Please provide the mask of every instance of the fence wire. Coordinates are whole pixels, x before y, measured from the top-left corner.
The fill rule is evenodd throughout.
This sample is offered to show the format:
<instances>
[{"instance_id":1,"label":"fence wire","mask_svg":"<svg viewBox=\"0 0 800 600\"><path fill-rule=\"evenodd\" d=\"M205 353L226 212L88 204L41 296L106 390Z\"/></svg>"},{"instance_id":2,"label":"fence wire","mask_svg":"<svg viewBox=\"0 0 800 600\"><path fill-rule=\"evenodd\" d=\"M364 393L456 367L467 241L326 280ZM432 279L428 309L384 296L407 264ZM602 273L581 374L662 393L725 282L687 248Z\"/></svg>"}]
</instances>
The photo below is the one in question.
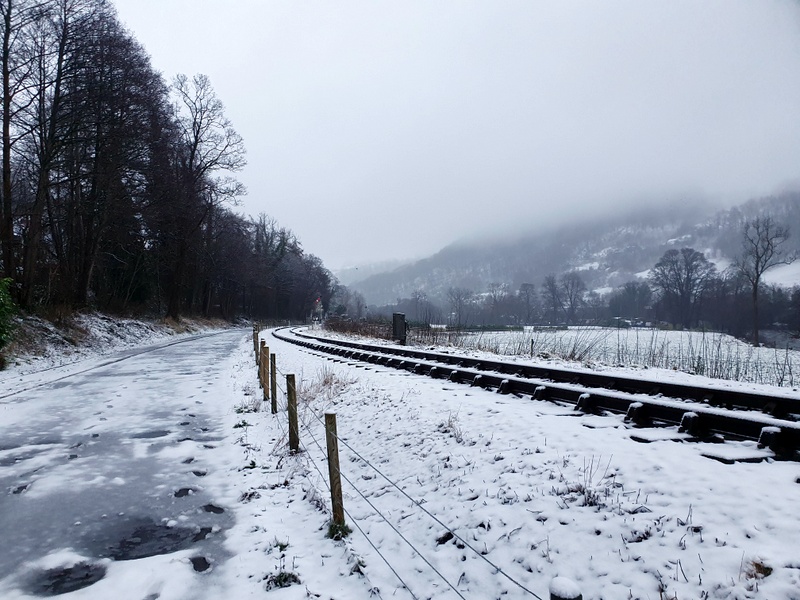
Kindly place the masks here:
<instances>
[{"instance_id":1,"label":"fence wire","mask_svg":"<svg viewBox=\"0 0 800 600\"><path fill-rule=\"evenodd\" d=\"M493 568L495 572L500 574L516 586L539 600L542 600L542 598L519 582L490 560L447 525L429 511L419 502L413 498L398 485L353 448L349 443L337 435L336 438L356 456L366 464L411 502L414 506L422 511L462 543L485 562ZM313 412L311 413L324 427L324 421ZM342 472L342 477L346 479L345 475ZM304 425L309 432L307 425Z\"/></svg>"},{"instance_id":2,"label":"fence wire","mask_svg":"<svg viewBox=\"0 0 800 600\"><path fill-rule=\"evenodd\" d=\"M390 562L381 552L372 541L367 534L349 512L346 508L343 508L344 512L350 521L362 535L395 576L406 591L408 591L414 600L420 600L405 582ZM330 493L330 486L316 462L308 451L304 444L301 443L306 456L309 458L314 467L320 475L321 479ZM305 428L314 441L316 445L322 449L314 436Z\"/></svg>"},{"instance_id":3,"label":"fence wire","mask_svg":"<svg viewBox=\"0 0 800 600\"><path fill-rule=\"evenodd\" d=\"M379 516L434 572L440 578L463 600L466 600L462 594L449 581L388 519L350 480L348 477L339 471L340 475L373 510ZM325 451L315 437L308 426L304 423L304 429L309 435L320 450L325 454ZM416 599L416 597L407 585L403 581L403 584L412 594ZM359 530L369 539L359 526ZM370 542L374 549L375 546ZM352 518L348 513L348 517ZM398 579L402 580L398 575ZM353 520L354 524L357 522Z\"/></svg>"}]
</instances>

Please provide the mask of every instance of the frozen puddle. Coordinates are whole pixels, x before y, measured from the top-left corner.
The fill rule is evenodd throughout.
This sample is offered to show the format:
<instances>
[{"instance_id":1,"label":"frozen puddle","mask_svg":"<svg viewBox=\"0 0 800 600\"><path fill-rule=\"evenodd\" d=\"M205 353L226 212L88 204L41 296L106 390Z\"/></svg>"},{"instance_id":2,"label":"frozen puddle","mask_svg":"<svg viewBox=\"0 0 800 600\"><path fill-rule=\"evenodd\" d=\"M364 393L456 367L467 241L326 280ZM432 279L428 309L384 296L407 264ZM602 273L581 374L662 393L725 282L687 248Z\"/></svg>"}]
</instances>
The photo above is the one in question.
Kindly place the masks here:
<instances>
[{"instance_id":1,"label":"frozen puddle","mask_svg":"<svg viewBox=\"0 0 800 600\"><path fill-rule=\"evenodd\" d=\"M72 564L65 564L51 568L36 568L26 578L22 587L29 593L38 596L49 597L69 593L89 586L101 580L106 574L106 566L100 563L94 563L81 560Z\"/></svg>"},{"instance_id":2,"label":"frozen puddle","mask_svg":"<svg viewBox=\"0 0 800 600\"><path fill-rule=\"evenodd\" d=\"M207 556L218 555L213 558L218 561L219 553L208 544L218 527L206 526L177 526L172 523L159 523L146 518L122 518L114 523L106 523L92 530L88 537L80 542L80 552L68 549L52 553L39 560L30 562L17 575L17 587L29 594L41 597L48 597L62 595L88 587L102 580L113 561L132 561L193 548L197 548L197 554L189 559L195 572L204 572L211 568L211 561Z\"/></svg>"},{"instance_id":3,"label":"frozen puddle","mask_svg":"<svg viewBox=\"0 0 800 600\"><path fill-rule=\"evenodd\" d=\"M230 512L196 483L208 473L207 469L198 467L198 458L187 459L184 451L175 451L184 445L173 439L164 444L161 429L154 429L145 436L104 434L75 444L74 439L51 445L16 446L1 453L0 482L5 493L0 494L0 508L5 550L0 550L0 573L10 576L4 582L30 595L44 597L65 594L93 585L104 578L110 565L118 561L131 561L192 549L191 565L196 572L206 572L212 563L224 562L228 557L222 546L222 532L234 524ZM58 561L48 560L54 550L59 548ZM197 452L203 452L198 442Z\"/></svg>"},{"instance_id":4,"label":"frozen puddle","mask_svg":"<svg viewBox=\"0 0 800 600\"><path fill-rule=\"evenodd\" d=\"M100 558L110 558L117 561L134 560L162 554L167 554L186 549L207 539L215 528L210 526L197 527L172 526L166 523L159 523L143 518L137 518L100 531L90 543L91 553Z\"/></svg>"}]
</instances>

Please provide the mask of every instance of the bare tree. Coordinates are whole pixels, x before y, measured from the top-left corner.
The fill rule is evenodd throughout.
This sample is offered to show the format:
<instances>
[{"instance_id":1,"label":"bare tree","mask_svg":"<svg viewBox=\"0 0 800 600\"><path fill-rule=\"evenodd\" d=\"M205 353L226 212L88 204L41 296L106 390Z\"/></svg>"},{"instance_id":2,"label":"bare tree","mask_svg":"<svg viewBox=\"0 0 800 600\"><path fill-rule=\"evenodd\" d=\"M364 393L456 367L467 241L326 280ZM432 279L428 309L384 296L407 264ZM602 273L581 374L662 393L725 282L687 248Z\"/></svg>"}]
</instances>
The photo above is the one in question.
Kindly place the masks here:
<instances>
[{"instance_id":1,"label":"bare tree","mask_svg":"<svg viewBox=\"0 0 800 600\"><path fill-rule=\"evenodd\" d=\"M557 324L560 312L563 310L563 301L561 295L561 291L556 278L555 274L548 274L545 278L542 285L542 296L548 311L551 324Z\"/></svg>"},{"instance_id":2,"label":"bare tree","mask_svg":"<svg viewBox=\"0 0 800 600\"><path fill-rule=\"evenodd\" d=\"M598 323L607 315L608 303L606 297L593 290L585 294L584 303L588 310L592 323Z\"/></svg>"},{"instance_id":3,"label":"bare tree","mask_svg":"<svg viewBox=\"0 0 800 600\"><path fill-rule=\"evenodd\" d=\"M180 197L173 207L171 215L175 255L173 261L172 282L167 309L168 316L178 318L191 239L201 228L216 205L225 200L234 200L245 193L245 187L229 174L241 170L246 163L243 140L224 113L224 106L213 89L207 76L199 74L190 79L184 75L177 75L173 85L173 91L176 98L175 107L180 138L180 148L178 159L180 174ZM206 227L205 233L210 234L211 228Z\"/></svg>"},{"instance_id":4,"label":"bare tree","mask_svg":"<svg viewBox=\"0 0 800 600\"><path fill-rule=\"evenodd\" d=\"M742 227L742 251L735 263L735 267L747 281L750 285L753 309L752 320L752 338L754 346L759 346L759 305L758 300L759 290L764 272L778 265L792 263L797 256L793 253L788 253L784 246L789 237L789 229L776 223L771 216L767 215L748 219Z\"/></svg>"},{"instance_id":5,"label":"bare tree","mask_svg":"<svg viewBox=\"0 0 800 600\"><path fill-rule=\"evenodd\" d=\"M660 291L661 297L668 309L672 313L673 320L685 328L690 326L694 317L699 300L716 273L715 266L707 260L703 254L691 248L682 248L681 250L673 249L667 251L656 264L651 272L650 278L654 287Z\"/></svg>"},{"instance_id":6,"label":"bare tree","mask_svg":"<svg viewBox=\"0 0 800 600\"><path fill-rule=\"evenodd\" d=\"M428 315L428 311L426 310L428 302L426 293L420 289L415 289L412 293L411 297L414 311L412 321L419 323L421 322L430 323L427 319Z\"/></svg>"},{"instance_id":7,"label":"bare tree","mask_svg":"<svg viewBox=\"0 0 800 600\"><path fill-rule=\"evenodd\" d=\"M56 163L63 155L66 143L73 135L72 126L75 122L69 119L65 106L65 93L68 79L73 75L72 62L76 47L74 33L89 16L94 6L87 1L60 0L44 5L31 26L27 43L32 65L31 82L27 89L25 128L30 131L28 159L35 174L33 201L28 211L28 221L24 236L20 301L23 306L29 307L33 303L35 278L43 244L44 226L43 220L51 190Z\"/></svg>"},{"instance_id":8,"label":"bare tree","mask_svg":"<svg viewBox=\"0 0 800 600\"><path fill-rule=\"evenodd\" d=\"M450 287L447 292L448 303L451 310L451 317L457 329L460 329L468 324L471 303L473 294L471 290L460 287Z\"/></svg>"},{"instance_id":9,"label":"bare tree","mask_svg":"<svg viewBox=\"0 0 800 600\"><path fill-rule=\"evenodd\" d=\"M586 286L579 274L573 271L563 274L560 279L560 286L561 296L567 324L570 325L574 323L577 311L583 302Z\"/></svg>"},{"instance_id":10,"label":"bare tree","mask_svg":"<svg viewBox=\"0 0 800 600\"><path fill-rule=\"evenodd\" d=\"M504 306L508 297L508 284L493 282L488 285L487 292L487 306L491 323L496 325L500 323Z\"/></svg>"},{"instance_id":11,"label":"bare tree","mask_svg":"<svg viewBox=\"0 0 800 600\"><path fill-rule=\"evenodd\" d=\"M0 71L2 79L2 202L0 206L0 245L2 249L5 277L14 278L16 273L13 237L12 164L12 148L20 138L19 133L12 132L12 124L26 105L17 102L17 97L28 83L32 62L30 53L22 50L25 30L34 20L35 14L31 0L3 0L0 4Z\"/></svg>"},{"instance_id":12,"label":"bare tree","mask_svg":"<svg viewBox=\"0 0 800 600\"><path fill-rule=\"evenodd\" d=\"M652 292L649 285L645 282L632 281L625 283L622 287L615 291L609 300L609 307L613 316L630 319L644 319L648 307L652 298Z\"/></svg>"},{"instance_id":13,"label":"bare tree","mask_svg":"<svg viewBox=\"0 0 800 600\"><path fill-rule=\"evenodd\" d=\"M528 325L532 324L536 316L538 305L538 297L535 284L527 283L521 284L517 294L520 301L520 306L522 310L521 318L522 317L523 324Z\"/></svg>"}]
</instances>

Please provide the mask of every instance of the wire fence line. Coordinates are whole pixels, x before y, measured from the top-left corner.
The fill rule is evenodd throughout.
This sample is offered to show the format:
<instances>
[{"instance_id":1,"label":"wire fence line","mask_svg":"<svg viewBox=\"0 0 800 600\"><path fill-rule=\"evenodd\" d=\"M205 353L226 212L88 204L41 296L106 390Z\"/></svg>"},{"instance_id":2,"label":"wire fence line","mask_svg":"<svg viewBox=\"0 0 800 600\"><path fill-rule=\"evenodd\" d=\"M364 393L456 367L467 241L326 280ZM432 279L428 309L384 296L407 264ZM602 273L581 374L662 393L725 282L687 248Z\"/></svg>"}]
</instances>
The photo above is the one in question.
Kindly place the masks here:
<instances>
[{"instance_id":1,"label":"wire fence line","mask_svg":"<svg viewBox=\"0 0 800 600\"><path fill-rule=\"evenodd\" d=\"M347 476L343 474L340 469L339 474L388 526L427 564L436 575L444 581L462 600L466 600L454 585L417 549L364 494L361 490L360 491ZM322 452L326 452L315 437L306 423L303 424L305 430ZM356 522L348 513L348 516L355 525ZM402 584L411 591L405 583Z\"/></svg>"},{"instance_id":2,"label":"wire fence line","mask_svg":"<svg viewBox=\"0 0 800 600\"><path fill-rule=\"evenodd\" d=\"M398 573L396 569L377 547L350 512L345 507L344 511L349 520L356 528L383 561L398 580L403 588L409 593L414 600L419 600L419 599ZM330 486L324 474L305 445L300 441L304 456L308 458L316 471L319 473L321 480L330 493ZM313 435L305 422L301 424L324 456L325 452L319 443ZM281 432L281 440L285 440L287 436L287 432L283 425L280 418L276 419Z\"/></svg>"},{"instance_id":3,"label":"wire fence line","mask_svg":"<svg viewBox=\"0 0 800 600\"><path fill-rule=\"evenodd\" d=\"M356 456L372 469L411 502L413 506L419 509L462 543L476 555L493 568L495 572L502 575L517 587L539 600L543 599L507 573L499 566L490 560L451 528L425 508L421 503L413 498L398 485L352 447L347 441L336 434L336 438ZM434 568L430 563L395 527L366 497L350 480L341 470L340 474L350 485L373 509L383 519L459 596L463 598L459 591ZM316 443L322 449L312 433L308 424L304 422L303 427ZM312 411L311 413L324 427L324 421Z\"/></svg>"},{"instance_id":4,"label":"wire fence line","mask_svg":"<svg viewBox=\"0 0 800 600\"><path fill-rule=\"evenodd\" d=\"M420 600L405 582L390 562L370 539L367 533L363 530L358 522L345 507L344 511L349 520L357 529L400 582L404 589L406 589L414 600ZM301 443L306 456L307 456L319 474L326 488L331 491L330 486L325 478L325 476L307 449L305 445ZM324 454L324 451L319 443L304 423L307 432L318 447Z\"/></svg>"}]
</instances>

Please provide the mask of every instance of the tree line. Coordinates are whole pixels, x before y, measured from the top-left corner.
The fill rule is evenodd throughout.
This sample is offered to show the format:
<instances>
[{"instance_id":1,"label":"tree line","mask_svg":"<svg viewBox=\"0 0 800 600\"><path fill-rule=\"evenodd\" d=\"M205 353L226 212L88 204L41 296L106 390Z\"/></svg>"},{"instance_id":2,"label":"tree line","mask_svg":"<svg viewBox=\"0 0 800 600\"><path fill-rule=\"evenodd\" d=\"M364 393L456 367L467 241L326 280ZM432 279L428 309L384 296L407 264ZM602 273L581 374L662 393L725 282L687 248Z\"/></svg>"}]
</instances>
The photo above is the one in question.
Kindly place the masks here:
<instances>
[{"instance_id":1,"label":"tree line","mask_svg":"<svg viewBox=\"0 0 800 600\"><path fill-rule=\"evenodd\" d=\"M628 282L614 290L589 291L579 271L548 275L538 284L524 283L515 290L505 283L492 283L480 293L464 287L450 287L442 300L429 299L422 289L390 306L369 308L373 314L385 316L394 311L404 312L410 320L419 324L442 323L455 328L534 325L561 326L584 324L624 327L649 324L683 329L704 328L730 333L738 337L748 336L755 345L760 341L759 333L764 324L780 326L800 334L800 287L789 289L776 285L765 285L764 275L769 269L793 262L797 256L786 248L790 232L768 215L761 215L746 220L741 228L738 254L727 269L720 271L702 252L690 247L668 249L653 266L646 277ZM333 306L341 313L351 314L353 302L342 304L342 298L349 301L355 293L345 290L334 295ZM355 303L363 306L363 297Z\"/></svg>"},{"instance_id":2,"label":"tree line","mask_svg":"<svg viewBox=\"0 0 800 600\"><path fill-rule=\"evenodd\" d=\"M94 308L125 312L156 312L175 318L187 313L233 318L238 315L260 318L304 318L328 304L334 279L318 258L305 252L294 235L265 215L250 219L232 210L246 191L235 175L247 164L244 143L230 121L207 75L176 76L169 86L153 68L145 50L121 24L111 3L105 0L0 0L0 69L2 73L2 178L0 210L0 247L3 273L11 298L25 310Z\"/></svg>"}]
</instances>

